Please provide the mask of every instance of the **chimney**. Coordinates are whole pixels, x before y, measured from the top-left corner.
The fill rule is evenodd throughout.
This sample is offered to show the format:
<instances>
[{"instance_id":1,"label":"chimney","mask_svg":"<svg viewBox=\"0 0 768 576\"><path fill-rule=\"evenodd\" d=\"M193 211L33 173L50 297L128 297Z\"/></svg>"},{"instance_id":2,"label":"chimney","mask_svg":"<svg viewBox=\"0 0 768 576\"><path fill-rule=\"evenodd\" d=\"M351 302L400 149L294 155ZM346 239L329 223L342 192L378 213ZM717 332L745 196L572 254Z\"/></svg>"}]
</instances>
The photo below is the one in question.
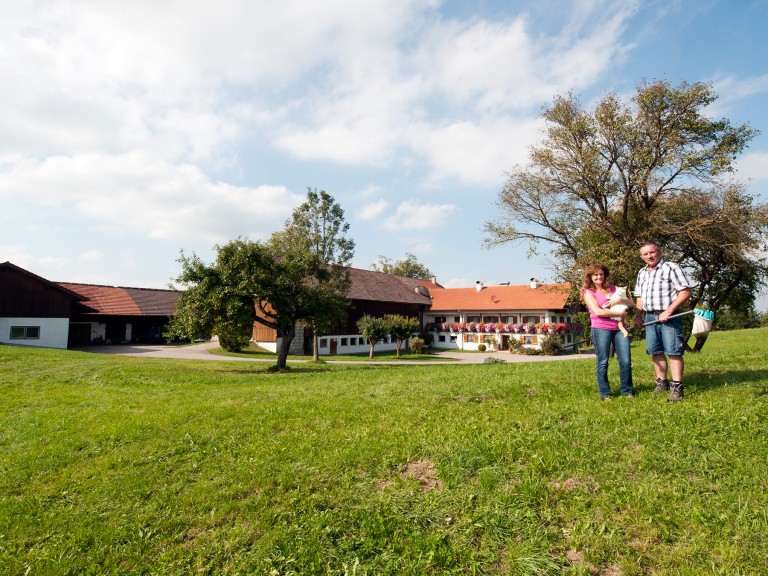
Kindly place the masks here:
<instances>
[{"instance_id":1,"label":"chimney","mask_svg":"<svg viewBox=\"0 0 768 576\"><path fill-rule=\"evenodd\" d=\"M431 278L431 282L436 285L437 285L437 278L438 277L434 276Z\"/></svg>"},{"instance_id":2,"label":"chimney","mask_svg":"<svg viewBox=\"0 0 768 576\"><path fill-rule=\"evenodd\" d=\"M537 279L533 278L531 278L530 281L530 288L533 289L537 289L539 284L539 282Z\"/></svg>"},{"instance_id":3,"label":"chimney","mask_svg":"<svg viewBox=\"0 0 768 576\"><path fill-rule=\"evenodd\" d=\"M476 283L475 287L477 292L478 292L482 291L483 287L483 283L480 281L476 281Z\"/></svg>"}]
</instances>

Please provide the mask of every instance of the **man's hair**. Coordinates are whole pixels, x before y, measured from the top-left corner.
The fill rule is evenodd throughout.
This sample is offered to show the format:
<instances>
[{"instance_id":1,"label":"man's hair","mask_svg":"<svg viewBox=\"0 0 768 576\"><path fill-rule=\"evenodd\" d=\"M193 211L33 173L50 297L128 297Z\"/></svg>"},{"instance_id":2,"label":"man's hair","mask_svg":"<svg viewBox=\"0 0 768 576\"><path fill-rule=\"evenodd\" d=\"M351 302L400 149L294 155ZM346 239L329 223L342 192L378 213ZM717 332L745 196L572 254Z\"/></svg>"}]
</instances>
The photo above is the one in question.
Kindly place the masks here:
<instances>
[{"instance_id":1,"label":"man's hair","mask_svg":"<svg viewBox=\"0 0 768 576\"><path fill-rule=\"evenodd\" d=\"M639 247L641 249L646 246L653 245L658 249L660 249L659 243L654 240L648 239L647 239L643 241L642 242Z\"/></svg>"}]
</instances>

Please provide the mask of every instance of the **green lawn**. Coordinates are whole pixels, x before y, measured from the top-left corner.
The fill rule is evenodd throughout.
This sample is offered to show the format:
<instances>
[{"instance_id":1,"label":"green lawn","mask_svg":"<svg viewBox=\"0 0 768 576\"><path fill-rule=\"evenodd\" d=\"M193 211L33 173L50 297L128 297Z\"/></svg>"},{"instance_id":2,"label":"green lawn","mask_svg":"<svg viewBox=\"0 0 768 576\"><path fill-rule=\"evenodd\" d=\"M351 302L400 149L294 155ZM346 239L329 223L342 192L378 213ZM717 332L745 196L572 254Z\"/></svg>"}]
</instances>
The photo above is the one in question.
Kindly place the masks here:
<instances>
[{"instance_id":1,"label":"green lawn","mask_svg":"<svg viewBox=\"0 0 768 576\"><path fill-rule=\"evenodd\" d=\"M652 369L639 341L632 347L637 398L600 402L594 380L594 359L461 366L294 364L289 374L267 374L269 364L146 359L0 346L0 574L262 574L415 575L435 574L768 575L768 329L713 333L701 354L687 356L686 400L674 405L652 394ZM617 384L616 364L612 362L611 379Z\"/></svg>"}]
</instances>

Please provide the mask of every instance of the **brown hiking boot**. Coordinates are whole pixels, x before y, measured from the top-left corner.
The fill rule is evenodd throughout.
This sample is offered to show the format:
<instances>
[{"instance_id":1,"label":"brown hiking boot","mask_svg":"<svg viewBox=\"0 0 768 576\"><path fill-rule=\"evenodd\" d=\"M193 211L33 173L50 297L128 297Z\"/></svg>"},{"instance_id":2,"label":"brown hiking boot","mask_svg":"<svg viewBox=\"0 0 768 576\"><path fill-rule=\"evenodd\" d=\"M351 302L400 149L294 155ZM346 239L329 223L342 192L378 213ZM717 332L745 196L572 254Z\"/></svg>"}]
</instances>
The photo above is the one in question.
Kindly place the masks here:
<instances>
[{"instance_id":1,"label":"brown hiking boot","mask_svg":"<svg viewBox=\"0 0 768 576\"><path fill-rule=\"evenodd\" d=\"M656 386L653 392L655 394L666 392L670 391L670 384L668 380L659 378L656 378Z\"/></svg>"},{"instance_id":2,"label":"brown hiking boot","mask_svg":"<svg viewBox=\"0 0 768 576\"><path fill-rule=\"evenodd\" d=\"M667 402L676 402L680 401L683 397L683 387L682 382L678 382L672 381L670 387L670 393L667 399Z\"/></svg>"}]
</instances>

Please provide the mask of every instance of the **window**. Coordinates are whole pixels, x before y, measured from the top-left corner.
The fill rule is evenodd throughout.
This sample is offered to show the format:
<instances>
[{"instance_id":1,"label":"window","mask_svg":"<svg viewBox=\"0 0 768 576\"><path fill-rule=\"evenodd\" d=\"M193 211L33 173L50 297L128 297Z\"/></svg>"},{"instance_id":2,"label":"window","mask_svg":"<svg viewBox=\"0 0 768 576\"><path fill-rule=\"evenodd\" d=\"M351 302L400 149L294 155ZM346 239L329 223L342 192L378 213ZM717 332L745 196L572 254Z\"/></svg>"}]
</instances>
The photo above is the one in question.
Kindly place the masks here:
<instances>
[{"instance_id":1,"label":"window","mask_svg":"<svg viewBox=\"0 0 768 576\"><path fill-rule=\"evenodd\" d=\"M525 344L532 345L538 345L538 336L526 336L524 337L525 341Z\"/></svg>"},{"instance_id":2,"label":"window","mask_svg":"<svg viewBox=\"0 0 768 576\"><path fill-rule=\"evenodd\" d=\"M464 336L464 342L468 342L466 343L473 342L471 343L477 342L478 335L474 334L469 334L465 333Z\"/></svg>"},{"instance_id":3,"label":"window","mask_svg":"<svg viewBox=\"0 0 768 576\"><path fill-rule=\"evenodd\" d=\"M358 345L365 345L366 343L365 339L362 337L361 336L358 340Z\"/></svg>"},{"instance_id":4,"label":"window","mask_svg":"<svg viewBox=\"0 0 768 576\"><path fill-rule=\"evenodd\" d=\"M441 334L442 335L438 335L438 341L441 342L445 342L446 340L446 339L445 335Z\"/></svg>"},{"instance_id":5,"label":"window","mask_svg":"<svg viewBox=\"0 0 768 576\"><path fill-rule=\"evenodd\" d=\"M541 323L541 317L539 316L523 316L523 323L527 323L536 324Z\"/></svg>"},{"instance_id":6,"label":"window","mask_svg":"<svg viewBox=\"0 0 768 576\"><path fill-rule=\"evenodd\" d=\"M517 316L507 316L504 318L504 322L507 323L518 323Z\"/></svg>"},{"instance_id":7,"label":"window","mask_svg":"<svg viewBox=\"0 0 768 576\"><path fill-rule=\"evenodd\" d=\"M434 323L439 324L444 323L447 321L447 317L445 316L435 316L434 321Z\"/></svg>"},{"instance_id":8,"label":"window","mask_svg":"<svg viewBox=\"0 0 768 576\"><path fill-rule=\"evenodd\" d=\"M40 339L40 326L11 326L10 331L10 339Z\"/></svg>"},{"instance_id":9,"label":"window","mask_svg":"<svg viewBox=\"0 0 768 576\"><path fill-rule=\"evenodd\" d=\"M341 338L341 346L347 346L348 340L347 338Z\"/></svg>"},{"instance_id":10,"label":"window","mask_svg":"<svg viewBox=\"0 0 768 576\"><path fill-rule=\"evenodd\" d=\"M483 316L483 318L482 322L485 323L494 323L499 322L499 317L497 316Z\"/></svg>"},{"instance_id":11,"label":"window","mask_svg":"<svg viewBox=\"0 0 768 576\"><path fill-rule=\"evenodd\" d=\"M481 321L481 317L479 315L477 316L467 316L467 321L468 323L471 322L479 323Z\"/></svg>"},{"instance_id":12,"label":"window","mask_svg":"<svg viewBox=\"0 0 768 576\"><path fill-rule=\"evenodd\" d=\"M320 348L323 349L327 348L328 346L328 340L326 339L320 339L319 344Z\"/></svg>"},{"instance_id":13,"label":"window","mask_svg":"<svg viewBox=\"0 0 768 576\"><path fill-rule=\"evenodd\" d=\"M455 343L457 341L457 337L454 335L450 335L450 341L451 343Z\"/></svg>"}]
</instances>

